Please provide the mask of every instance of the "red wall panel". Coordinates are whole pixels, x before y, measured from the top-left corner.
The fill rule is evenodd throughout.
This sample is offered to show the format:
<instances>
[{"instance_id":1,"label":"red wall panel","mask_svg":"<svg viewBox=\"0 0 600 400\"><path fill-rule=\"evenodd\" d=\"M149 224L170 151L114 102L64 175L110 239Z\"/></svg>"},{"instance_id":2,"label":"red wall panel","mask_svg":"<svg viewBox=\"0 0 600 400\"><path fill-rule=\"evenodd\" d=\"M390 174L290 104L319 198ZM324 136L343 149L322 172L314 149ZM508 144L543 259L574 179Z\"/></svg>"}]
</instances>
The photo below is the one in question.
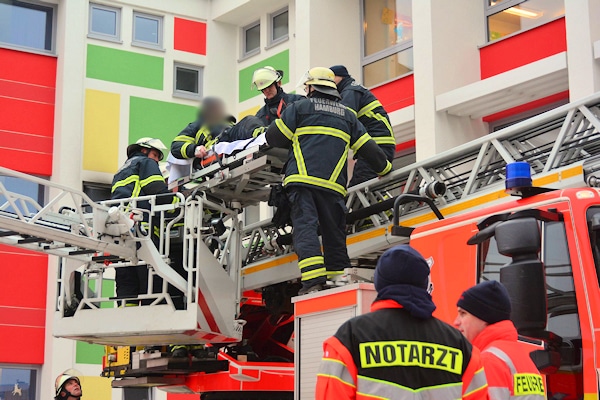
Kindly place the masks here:
<instances>
[{"instance_id":1,"label":"red wall panel","mask_svg":"<svg viewBox=\"0 0 600 400\"><path fill-rule=\"evenodd\" d=\"M48 256L0 245L0 338L0 363L42 364L44 360L45 322L46 305Z\"/></svg>"},{"instance_id":2,"label":"red wall panel","mask_svg":"<svg viewBox=\"0 0 600 400\"><path fill-rule=\"evenodd\" d=\"M2 64L0 71L0 111L2 115L0 121L0 165L23 172L47 176L51 175L52 165L54 119L55 103L56 57L35 54L7 49L0 49L0 57Z\"/></svg>"},{"instance_id":3,"label":"red wall panel","mask_svg":"<svg viewBox=\"0 0 600 400\"><path fill-rule=\"evenodd\" d=\"M550 104L555 103L559 101L564 100L569 98L569 91L565 91L556 94L521 105L490 115L483 117L483 121L487 122L491 122L496 121L513 116Z\"/></svg>"},{"instance_id":4,"label":"red wall panel","mask_svg":"<svg viewBox=\"0 0 600 400\"><path fill-rule=\"evenodd\" d=\"M372 93L378 98L388 113L392 112L397 110L414 104L414 78L412 74L404 77L371 89Z\"/></svg>"},{"instance_id":5,"label":"red wall panel","mask_svg":"<svg viewBox=\"0 0 600 400\"><path fill-rule=\"evenodd\" d=\"M566 40L565 19L561 18L513 36L488 45L480 49L481 80L516 68L539 60L561 52L566 51Z\"/></svg>"},{"instance_id":6,"label":"red wall panel","mask_svg":"<svg viewBox=\"0 0 600 400\"><path fill-rule=\"evenodd\" d=\"M175 18L174 25L174 49L198 54L202 55L206 55L207 23L198 22L180 18Z\"/></svg>"}]
</instances>

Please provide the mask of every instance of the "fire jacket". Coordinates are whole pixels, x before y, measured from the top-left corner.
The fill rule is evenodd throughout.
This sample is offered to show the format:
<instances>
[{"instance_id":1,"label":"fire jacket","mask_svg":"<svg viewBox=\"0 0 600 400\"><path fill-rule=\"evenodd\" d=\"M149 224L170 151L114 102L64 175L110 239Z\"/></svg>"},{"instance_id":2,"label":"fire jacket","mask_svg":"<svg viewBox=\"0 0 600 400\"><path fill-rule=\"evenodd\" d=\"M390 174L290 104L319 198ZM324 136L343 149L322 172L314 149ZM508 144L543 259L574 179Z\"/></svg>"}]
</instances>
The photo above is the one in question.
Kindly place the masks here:
<instances>
[{"instance_id":1,"label":"fire jacket","mask_svg":"<svg viewBox=\"0 0 600 400\"><path fill-rule=\"evenodd\" d=\"M345 77L338 85L338 90L342 98L341 102L354 112L367 131L378 145L395 145L395 138L388 115L379 100L365 87L356 83L352 77Z\"/></svg>"},{"instance_id":2,"label":"fire jacket","mask_svg":"<svg viewBox=\"0 0 600 400\"><path fill-rule=\"evenodd\" d=\"M317 378L316 399L357 399L384 399L405 400L434 399L438 400L461 399L475 400L488 398L486 376L482 366L478 349L474 347L455 329L435 318L421 319L413 317L394 300L381 300L373 303L370 313L353 318L340 327L336 334L324 342L324 354Z\"/></svg>"},{"instance_id":3,"label":"fire jacket","mask_svg":"<svg viewBox=\"0 0 600 400\"><path fill-rule=\"evenodd\" d=\"M530 357L531 348L527 344L518 342L518 332L511 321L506 320L487 326L473 341L473 345L481 349L481 356L489 386L489 392L491 400L507 400L511 399L528 400L541 400L546 399L546 394L543 377L538 371Z\"/></svg>"},{"instance_id":4,"label":"fire jacket","mask_svg":"<svg viewBox=\"0 0 600 400\"><path fill-rule=\"evenodd\" d=\"M305 99L305 97L300 95L285 93L279 86L277 95L271 99L265 99L265 105L259 109L255 116L260 119L263 125L267 126L269 125L278 118L280 118L284 110L293 103L300 100Z\"/></svg>"},{"instance_id":5,"label":"fire jacket","mask_svg":"<svg viewBox=\"0 0 600 400\"><path fill-rule=\"evenodd\" d=\"M379 175L383 176L391 171L392 166L383 152L372 139L351 111L338 101L317 93L313 97L299 101L291 105L283 112L282 117L269 126L265 137L270 146L290 148L284 179L284 186L303 185L333 191L345 196L347 181L347 164L348 152L350 148L365 158Z\"/></svg>"},{"instance_id":6,"label":"fire jacket","mask_svg":"<svg viewBox=\"0 0 600 400\"><path fill-rule=\"evenodd\" d=\"M147 157L146 155L140 152L136 152L129 158L113 177L111 192L111 199L119 199L142 196L170 193L156 161Z\"/></svg>"},{"instance_id":7,"label":"fire jacket","mask_svg":"<svg viewBox=\"0 0 600 400\"><path fill-rule=\"evenodd\" d=\"M231 121L212 127L202 123L202 121L198 120L187 125L171 143L171 152L175 158L184 159L194 158L196 147L201 146L205 146L208 150L218 139L219 135L232 126L233 122Z\"/></svg>"}]
</instances>

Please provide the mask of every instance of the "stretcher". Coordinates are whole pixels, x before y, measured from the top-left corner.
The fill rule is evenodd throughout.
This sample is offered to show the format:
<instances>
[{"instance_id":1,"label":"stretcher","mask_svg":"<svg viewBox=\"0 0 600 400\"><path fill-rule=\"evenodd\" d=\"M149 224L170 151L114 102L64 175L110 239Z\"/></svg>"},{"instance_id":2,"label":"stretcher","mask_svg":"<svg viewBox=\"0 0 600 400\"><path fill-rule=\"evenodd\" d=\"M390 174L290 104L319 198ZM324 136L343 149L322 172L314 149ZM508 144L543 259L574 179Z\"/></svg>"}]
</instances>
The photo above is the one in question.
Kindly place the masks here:
<instances>
[{"instance_id":1,"label":"stretcher","mask_svg":"<svg viewBox=\"0 0 600 400\"><path fill-rule=\"evenodd\" d=\"M282 182L283 167L288 157L288 151L284 149L272 148L265 142L264 134L255 138L233 142L221 142L214 146L206 157L198 162L187 161L184 167L177 170L180 176L169 176L169 189L180 187L199 191L231 204L235 204L238 209L268 200L271 185ZM172 175L175 171L174 165L179 165L171 155L168 161L172 164L167 167Z\"/></svg>"}]
</instances>

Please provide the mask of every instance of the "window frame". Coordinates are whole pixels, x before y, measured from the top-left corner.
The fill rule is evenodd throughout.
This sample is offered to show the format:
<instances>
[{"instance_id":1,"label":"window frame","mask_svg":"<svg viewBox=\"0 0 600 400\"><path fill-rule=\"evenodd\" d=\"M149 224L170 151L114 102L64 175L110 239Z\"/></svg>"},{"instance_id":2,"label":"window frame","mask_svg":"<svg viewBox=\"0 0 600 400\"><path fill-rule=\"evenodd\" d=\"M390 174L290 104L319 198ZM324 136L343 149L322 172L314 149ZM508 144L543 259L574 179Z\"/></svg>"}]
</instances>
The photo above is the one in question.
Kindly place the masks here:
<instances>
[{"instance_id":1,"label":"window frame","mask_svg":"<svg viewBox=\"0 0 600 400\"><path fill-rule=\"evenodd\" d=\"M0 363L0 369L6 368L9 369L19 369L32 371L36 371L35 382L35 394L34 398L37 400L40 399L41 385L41 369L39 365L29 364L18 364L4 363Z\"/></svg>"},{"instance_id":2,"label":"window frame","mask_svg":"<svg viewBox=\"0 0 600 400\"><path fill-rule=\"evenodd\" d=\"M203 98L203 84L204 66L196 65L189 64L175 61L173 65L173 97L174 97L192 100L197 100ZM177 89L177 72L178 68L182 68L197 71L198 73L198 93L195 93Z\"/></svg>"},{"instance_id":3,"label":"window frame","mask_svg":"<svg viewBox=\"0 0 600 400\"><path fill-rule=\"evenodd\" d=\"M393 45L370 55L366 56L365 53L365 33L364 29L360 37L361 55L361 74L362 82L364 82L364 70L365 66L372 64L383 59L407 50L413 47L413 40L411 40L401 43ZM370 87L371 88L377 87L402 78L411 74L413 74L414 70L388 80L380 82ZM360 5L360 22L361 26L364 26L365 16L365 0L361 0Z\"/></svg>"},{"instance_id":4,"label":"window frame","mask_svg":"<svg viewBox=\"0 0 600 400\"><path fill-rule=\"evenodd\" d=\"M289 7L285 7L280 9L276 11L269 14L268 17L268 44L266 48L267 49L284 42L289 40L289 27L290 29L289 20ZM287 12L288 17L287 19L287 23L288 33L280 38L274 39L274 19L279 16Z\"/></svg>"},{"instance_id":5,"label":"window frame","mask_svg":"<svg viewBox=\"0 0 600 400\"><path fill-rule=\"evenodd\" d=\"M164 17L161 15L157 15L149 14L144 12L133 10L132 31L132 40L131 45L134 46L147 48L161 50L165 51L163 45L164 39ZM137 16L144 18L154 20L158 22L158 30L157 34L158 38L158 42L157 43L142 41L144 40L136 40L135 36L136 32L136 18Z\"/></svg>"},{"instance_id":6,"label":"window frame","mask_svg":"<svg viewBox=\"0 0 600 400\"><path fill-rule=\"evenodd\" d=\"M23 8L37 9L44 8L51 10L52 14L50 31L50 38L45 40L50 40L50 50L31 47L0 41L0 47L33 53L48 55L56 55L57 12L57 4L47 3L42 3L37 1L25 0L13 0L14 3L22 5Z\"/></svg>"},{"instance_id":7,"label":"window frame","mask_svg":"<svg viewBox=\"0 0 600 400\"><path fill-rule=\"evenodd\" d=\"M529 0L504 0L492 6L489 5L489 0L482 0L484 2L485 36L486 40L484 45L479 47L482 47L519 34L529 30L534 29L540 26L561 18L565 15L545 21L528 28L519 30L500 38L494 40L490 40L489 17L493 15L526 2Z\"/></svg>"},{"instance_id":8,"label":"window frame","mask_svg":"<svg viewBox=\"0 0 600 400\"><path fill-rule=\"evenodd\" d=\"M121 28L122 12L122 8L114 7L96 3L91 2L89 3L88 22L88 33L87 37L89 38L113 42L118 43L122 43L121 36ZM116 35L111 35L92 31L92 19L93 9L97 9L107 11L116 12L116 19L115 23L116 29Z\"/></svg>"},{"instance_id":9,"label":"window frame","mask_svg":"<svg viewBox=\"0 0 600 400\"><path fill-rule=\"evenodd\" d=\"M241 28L241 59L245 59L251 57L255 55L260 54L261 50L261 20L259 19L251 23L246 25ZM246 39L247 31L258 26L259 32L259 44L256 49L250 50L252 51L247 51L246 46Z\"/></svg>"}]
</instances>

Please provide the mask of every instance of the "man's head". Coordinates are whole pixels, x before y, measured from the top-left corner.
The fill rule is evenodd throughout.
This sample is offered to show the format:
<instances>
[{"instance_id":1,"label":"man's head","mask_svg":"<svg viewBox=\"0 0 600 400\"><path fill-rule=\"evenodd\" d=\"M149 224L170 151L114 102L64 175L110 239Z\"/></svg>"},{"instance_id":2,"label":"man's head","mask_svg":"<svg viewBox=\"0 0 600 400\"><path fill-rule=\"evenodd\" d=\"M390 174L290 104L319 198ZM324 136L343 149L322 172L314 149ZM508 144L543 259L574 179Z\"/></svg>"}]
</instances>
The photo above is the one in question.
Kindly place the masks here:
<instances>
[{"instance_id":1,"label":"man's head","mask_svg":"<svg viewBox=\"0 0 600 400\"><path fill-rule=\"evenodd\" d=\"M314 67L307 72L302 79L305 86L305 92L309 98L316 91L333 97L340 98L334 78L334 74L329 68L321 67Z\"/></svg>"},{"instance_id":2,"label":"man's head","mask_svg":"<svg viewBox=\"0 0 600 400\"><path fill-rule=\"evenodd\" d=\"M140 152L146 155L150 158L158 162L164 158L164 153L167 149L163 142L159 139L149 137L139 138L135 143L131 144L127 147L127 158L131 157L135 152Z\"/></svg>"},{"instance_id":3,"label":"man's head","mask_svg":"<svg viewBox=\"0 0 600 400\"><path fill-rule=\"evenodd\" d=\"M332 72L333 72L335 76L334 80L335 80L336 85L340 83L344 78L349 77L350 77L350 75L347 70L347 68L343 65L335 65L331 67L330 68Z\"/></svg>"},{"instance_id":4,"label":"man's head","mask_svg":"<svg viewBox=\"0 0 600 400\"><path fill-rule=\"evenodd\" d=\"M199 116L203 124L210 125L208 126L219 124L226 120L228 116L226 111L226 107L224 101L217 97L205 97L201 103L199 112Z\"/></svg>"},{"instance_id":5,"label":"man's head","mask_svg":"<svg viewBox=\"0 0 600 400\"><path fill-rule=\"evenodd\" d=\"M384 288L390 285L406 284L427 290L429 285L429 280L430 268L427 262L419 252L408 245L400 245L387 250L379 259L376 267L374 280L375 288L379 292Z\"/></svg>"},{"instance_id":6,"label":"man's head","mask_svg":"<svg viewBox=\"0 0 600 400\"><path fill-rule=\"evenodd\" d=\"M274 69L273 67L265 66L254 71L252 81L251 89L261 90L266 99L272 99L277 95L278 89L281 85L281 81L283 77L283 71Z\"/></svg>"},{"instance_id":7,"label":"man's head","mask_svg":"<svg viewBox=\"0 0 600 400\"><path fill-rule=\"evenodd\" d=\"M511 304L507 290L500 282L494 281L485 281L463 292L457 303L458 311L454 324L463 334L469 341L473 341L486 326L505 320L510 320Z\"/></svg>"},{"instance_id":8,"label":"man's head","mask_svg":"<svg viewBox=\"0 0 600 400\"><path fill-rule=\"evenodd\" d=\"M57 377L55 384L55 399L58 400L79 399L82 395L82 390L80 380L77 376L65 372Z\"/></svg>"}]
</instances>

